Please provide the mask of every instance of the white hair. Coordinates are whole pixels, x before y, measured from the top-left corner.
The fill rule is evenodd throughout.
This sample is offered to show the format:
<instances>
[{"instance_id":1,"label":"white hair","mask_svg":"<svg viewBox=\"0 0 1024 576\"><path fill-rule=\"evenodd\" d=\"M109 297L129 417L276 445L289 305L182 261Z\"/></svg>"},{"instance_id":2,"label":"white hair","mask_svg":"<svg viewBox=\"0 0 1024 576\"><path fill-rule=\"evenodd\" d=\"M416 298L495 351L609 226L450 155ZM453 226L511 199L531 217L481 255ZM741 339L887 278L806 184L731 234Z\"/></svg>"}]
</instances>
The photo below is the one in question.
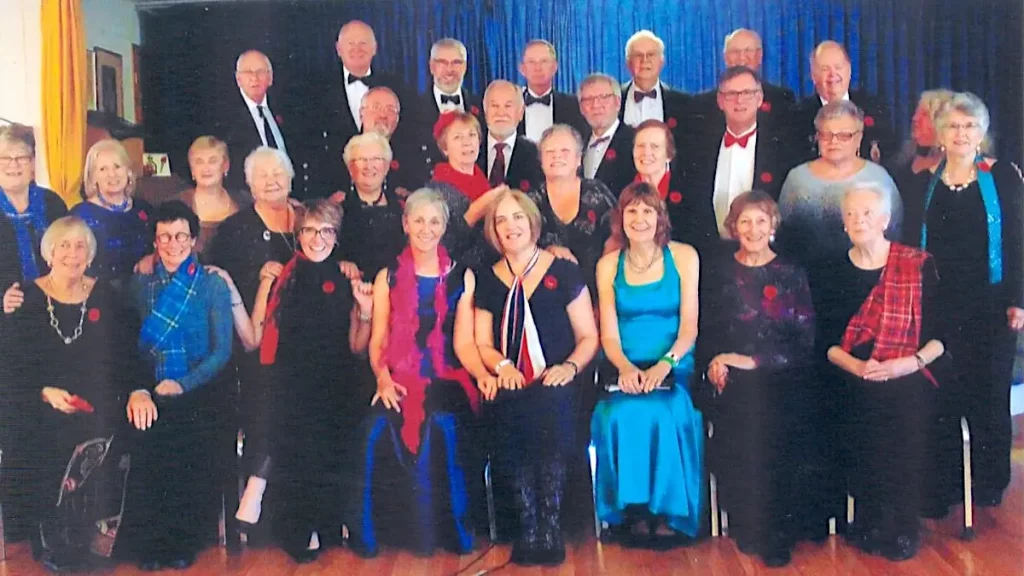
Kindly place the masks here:
<instances>
[{"instance_id":1,"label":"white hair","mask_svg":"<svg viewBox=\"0 0 1024 576\"><path fill-rule=\"evenodd\" d=\"M294 167L290 159L286 153L278 149L267 146L260 146L251 152L246 158L244 162L244 169L245 179L248 184L252 180L252 176L257 164L266 160L273 160L288 173L289 179L293 179L295 175Z\"/></svg>"},{"instance_id":2,"label":"white hair","mask_svg":"<svg viewBox=\"0 0 1024 576\"><path fill-rule=\"evenodd\" d=\"M386 161L389 165L393 157L393 151L387 138L376 132L370 131L365 133L354 135L346 144L343 150L343 162L347 165L351 162L356 148L365 146L374 145L378 146Z\"/></svg>"},{"instance_id":3,"label":"white hair","mask_svg":"<svg viewBox=\"0 0 1024 576\"><path fill-rule=\"evenodd\" d=\"M500 87L511 87L517 95L516 97L519 108L525 108L525 102L522 88L507 80L498 79L491 82L487 87L484 94L483 99L485 107L486 108L488 96L493 89Z\"/></svg>"},{"instance_id":4,"label":"white hair","mask_svg":"<svg viewBox=\"0 0 1024 576\"><path fill-rule=\"evenodd\" d=\"M620 83L610 75L602 73L593 73L584 78L580 83L577 90L577 99L581 96L583 89L599 82L606 82L610 87L617 98L621 98L622 92Z\"/></svg>"},{"instance_id":5,"label":"white hair","mask_svg":"<svg viewBox=\"0 0 1024 576\"><path fill-rule=\"evenodd\" d=\"M987 107L979 97L970 92L960 92L952 95L950 99L939 107L935 115L935 126L938 131L944 130L948 124L949 115L954 111L977 120L982 134L986 136L990 125L990 117Z\"/></svg>"},{"instance_id":6,"label":"white hair","mask_svg":"<svg viewBox=\"0 0 1024 576\"><path fill-rule=\"evenodd\" d=\"M878 199L881 212L887 216L892 216L892 197L889 189L879 182L870 181L852 183L843 193L842 203L845 203L849 196L856 193L867 192L874 194Z\"/></svg>"},{"instance_id":7,"label":"white hair","mask_svg":"<svg viewBox=\"0 0 1024 576\"><path fill-rule=\"evenodd\" d=\"M431 60L435 59L438 49L443 48L456 48L464 62L468 57L467 47L460 40L453 38L443 38L433 43L430 52L430 58Z\"/></svg>"},{"instance_id":8,"label":"white hair","mask_svg":"<svg viewBox=\"0 0 1024 576\"><path fill-rule=\"evenodd\" d=\"M408 218L412 213L420 207L426 205L433 205L440 212L444 225L447 226L450 218L450 209L442 194L438 190L428 187L424 187L417 190L408 196L404 205L403 215Z\"/></svg>"},{"instance_id":9,"label":"white hair","mask_svg":"<svg viewBox=\"0 0 1024 576\"><path fill-rule=\"evenodd\" d=\"M625 47L625 55L628 61L632 46L637 41L645 39L654 41L663 55L664 55L665 47L664 42L650 30L643 29L632 35L627 41Z\"/></svg>"},{"instance_id":10,"label":"white hair","mask_svg":"<svg viewBox=\"0 0 1024 576\"><path fill-rule=\"evenodd\" d=\"M723 53L727 52L729 43L737 36L744 33L749 34L755 37L759 48L763 48L761 36L755 31L744 28L738 28L727 35L724 40L723 47Z\"/></svg>"},{"instance_id":11,"label":"white hair","mask_svg":"<svg viewBox=\"0 0 1024 576\"><path fill-rule=\"evenodd\" d=\"M259 54L265 62L268 72L273 72L272 63L267 55L257 50L247 50L239 55L236 60L236 64L235 71L239 72L242 61L247 55L252 54Z\"/></svg>"}]
</instances>

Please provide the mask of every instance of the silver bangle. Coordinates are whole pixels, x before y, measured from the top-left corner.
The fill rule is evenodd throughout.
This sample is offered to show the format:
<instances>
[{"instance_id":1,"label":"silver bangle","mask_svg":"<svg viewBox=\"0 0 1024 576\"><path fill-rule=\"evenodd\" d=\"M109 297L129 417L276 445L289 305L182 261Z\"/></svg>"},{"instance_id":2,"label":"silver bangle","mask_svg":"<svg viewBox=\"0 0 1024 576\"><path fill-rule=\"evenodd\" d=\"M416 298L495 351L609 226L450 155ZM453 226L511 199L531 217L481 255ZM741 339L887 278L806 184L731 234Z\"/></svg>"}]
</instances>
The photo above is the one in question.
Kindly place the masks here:
<instances>
[{"instance_id":1,"label":"silver bangle","mask_svg":"<svg viewBox=\"0 0 1024 576\"><path fill-rule=\"evenodd\" d=\"M512 361L506 358L500 361L495 365L494 370L495 375L505 366L512 365Z\"/></svg>"},{"instance_id":2,"label":"silver bangle","mask_svg":"<svg viewBox=\"0 0 1024 576\"><path fill-rule=\"evenodd\" d=\"M359 320L364 323L368 323L372 321L372 314L367 314L365 315L361 312L359 312L358 317Z\"/></svg>"}]
</instances>

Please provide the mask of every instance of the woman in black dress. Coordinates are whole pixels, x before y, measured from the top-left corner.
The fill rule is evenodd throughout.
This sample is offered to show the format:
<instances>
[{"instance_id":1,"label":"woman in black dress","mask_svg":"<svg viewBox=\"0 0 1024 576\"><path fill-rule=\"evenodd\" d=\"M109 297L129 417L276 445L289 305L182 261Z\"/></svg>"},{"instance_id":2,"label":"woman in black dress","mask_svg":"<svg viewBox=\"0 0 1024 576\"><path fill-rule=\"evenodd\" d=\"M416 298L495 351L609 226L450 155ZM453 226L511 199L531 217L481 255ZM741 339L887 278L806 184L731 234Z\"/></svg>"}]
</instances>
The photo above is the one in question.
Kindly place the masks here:
<instances>
[{"instance_id":1,"label":"woman in black dress","mask_svg":"<svg viewBox=\"0 0 1024 576\"><path fill-rule=\"evenodd\" d=\"M499 193L486 216L484 230L487 240L504 257L491 268L480 271L475 333L482 362L497 377L499 389L490 411L496 439L494 458L497 470L514 489L515 508L519 518L519 533L513 545L512 561L518 564L559 565L564 559L560 515L566 480L566 466L575 450L575 436L578 426L578 389L587 379L587 367L597 351L599 343L589 290L577 264L557 258L537 246L541 223L537 206L520 191Z\"/></svg>"},{"instance_id":2,"label":"woman in black dress","mask_svg":"<svg viewBox=\"0 0 1024 576\"><path fill-rule=\"evenodd\" d=\"M1024 186L1019 169L1008 161L984 157L979 153L988 129L989 115L984 103L972 93L959 93L940 111L936 119L939 145L946 151L943 160L931 170L918 175L912 197L921 203L909 210L904 241L932 253L941 281L938 288L938 304L948 325L945 333L957 376L943 389L940 412L955 424L965 415L971 430L974 503L984 506L998 506L1010 479L1011 427L1009 397L1017 334L1024 330L1024 248ZM935 463L934 477L944 476L946 487L936 488L937 495L946 499L937 503L936 515L942 515L956 493L956 451L951 441L949 448L935 450L946 457Z\"/></svg>"},{"instance_id":3,"label":"woman in black dress","mask_svg":"<svg viewBox=\"0 0 1024 576\"><path fill-rule=\"evenodd\" d=\"M33 555L53 571L88 570L90 544L97 535L96 522L103 518L114 529L120 513L120 493L109 499L115 507L107 512L89 507L85 515L71 513L66 500L77 498L76 489L86 490L84 479L73 474L65 481L65 470L77 446L92 440L99 453L88 457L95 464L97 455L105 457L115 431L123 426L127 393L150 380L135 349L138 323L113 289L103 282L84 275L96 252L95 239L85 222L72 216L56 220L42 237L42 254L51 271L25 286L23 303L0 322L0 332L4 361L1 370L5 384L5 402L16 411L18 422L4 430L4 503L9 529L31 533Z\"/></svg>"},{"instance_id":4,"label":"woman in black dress","mask_svg":"<svg viewBox=\"0 0 1024 576\"><path fill-rule=\"evenodd\" d=\"M857 502L854 523L849 526L847 537L855 545L871 554L880 554L893 561L907 560L916 554L919 544L918 512L922 494L922 468L926 451L925 439L931 417L935 386L945 381L931 364L944 355L940 315L947 312L936 305L937 274L928 253L885 239L884 233L891 217L891 206L881 185L860 184L848 189L842 202L844 224L853 246L846 257L833 266L830 285L822 288L829 328L827 358L838 369L837 376L845 386L849 400L844 431L852 462L848 470L848 489Z\"/></svg>"}]
</instances>

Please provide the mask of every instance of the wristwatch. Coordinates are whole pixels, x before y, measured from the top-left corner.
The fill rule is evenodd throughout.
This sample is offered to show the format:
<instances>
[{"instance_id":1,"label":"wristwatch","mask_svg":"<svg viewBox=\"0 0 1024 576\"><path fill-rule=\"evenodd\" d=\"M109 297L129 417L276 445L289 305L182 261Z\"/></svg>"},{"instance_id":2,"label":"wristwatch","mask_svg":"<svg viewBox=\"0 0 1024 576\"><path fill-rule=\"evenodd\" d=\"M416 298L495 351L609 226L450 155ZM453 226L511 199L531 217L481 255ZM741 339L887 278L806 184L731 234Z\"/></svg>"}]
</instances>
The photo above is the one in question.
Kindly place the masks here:
<instances>
[{"instance_id":1,"label":"wristwatch","mask_svg":"<svg viewBox=\"0 0 1024 576\"><path fill-rule=\"evenodd\" d=\"M668 362L671 367L675 368L679 364L681 357L670 350L658 361L663 360Z\"/></svg>"}]
</instances>

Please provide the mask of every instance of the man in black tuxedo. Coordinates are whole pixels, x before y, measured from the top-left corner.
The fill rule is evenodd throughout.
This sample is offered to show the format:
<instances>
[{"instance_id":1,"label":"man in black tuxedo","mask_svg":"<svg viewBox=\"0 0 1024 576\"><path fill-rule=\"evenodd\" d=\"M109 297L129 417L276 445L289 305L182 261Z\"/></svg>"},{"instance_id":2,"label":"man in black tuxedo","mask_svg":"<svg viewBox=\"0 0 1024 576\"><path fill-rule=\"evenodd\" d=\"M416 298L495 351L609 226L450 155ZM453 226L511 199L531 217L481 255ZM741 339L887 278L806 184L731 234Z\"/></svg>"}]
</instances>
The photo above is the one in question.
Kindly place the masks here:
<instances>
[{"instance_id":1,"label":"man in black tuxedo","mask_svg":"<svg viewBox=\"0 0 1024 576\"><path fill-rule=\"evenodd\" d=\"M517 133L517 128L523 117L525 105L523 95L519 87L505 80L494 80L486 89L483 101L486 125L485 150L481 151L478 162L487 176L492 187L505 184L514 189L525 191L536 189L544 179L540 165L538 148L534 143Z\"/></svg>"},{"instance_id":2,"label":"man in black tuxedo","mask_svg":"<svg viewBox=\"0 0 1024 576\"><path fill-rule=\"evenodd\" d=\"M288 152L285 134L283 130L284 118L279 112L275 114L269 106L267 94L273 83L273 69L269 58L260 51L251 50L241 53L236 62L235 76L240 96L230 98L230 105L218 110L215 117L211 119L213 134L223 140L228 146L230 164L225 181L225 186L231 189L247 189L244 174L244 161L250 152L261 146L268 146Z\"/></svg>"},{"instance_id":3,"label":"man in black tuxedo","mask_svg":"<svg viewBox=\"0 0 1024 576\"><path fill-rule=\"evenodd\" d=\"M519 73L527 80L527 86L524 92L525 109L524 118L518 126L518 133L537 144L543 132L555 124L565 124L574 127L584 138L588 131L587 124L581 115L576 96L553 90L553 79L558 69L557 53L553 45L546 40L536 39L530 41L524 49L519 66Z\"/></svg>"},{"instance_id":4,"label":"man in black tuxedo","mask_svg":"<svg viewBox=\"0 0 1024 576\"><path fill-rule=\"evenodd\" d=\"M757 32L741 27L726 36L723 48L723 57L726 68L741 66L748 68L757 73L761 73L763 58L762 40ZM788 120L788 115L795 103L795 96L793 91L785 87L762 82L763 99L758 116L758 122L763 127L769 124L785 126ZM716 127L724 121L718 102L718 88L699 94L697 106L706 124L705 129Z\"/></svg>"},{"instance_id":5,"label":"man in black tuxedo","mask_svg":"<svg viewBox=\"0 0 1024 576\"><path fill-rule=\"evenodd\" d=\"M590 74L579 84L578 95L581 111L588 125L588 130L584 134L587 144L584 150L583 167L583 177L600 180L617 196L637 176L632 153L635 129L619 121L618 114L621 103L621 89L617 80L605 74Z\"/></svg>"},{"instance_id":6,"label":"man in black tuxedo","mask_svg":"<svg viewBox=\"0 0 1024 576\"><path fill-rule=\"evenodd\" d=\"M656 119L665 122L672 131L679 149L686 149L687 136L692 132L693 114L691 95L674 90L660 80L660 74L665 64L664 49L664 42L649 30L640 30L627 41L625 49L628 67L633 79L623 84L621 88L622 95L619 117L625 124L635 127L645 120Z\"/></svg>"},{"instance_id":7,"label":"man in black tuxedo","mask_svg":"<svg viewBox=\"0 0 1024 576\"><path fill-rule=\"evenodd\" d=\"M319 109L325 118L318 132L309 136L312 140L319 140L317 179L310 197L330 196L337 191L347 191L348 175L341 158L344 146L351 137L362 132L362 122L359 111L363 98L371 87L386 86L399 96L400 100L405 100L401 82L395 77L383 72L372 70L371 64L378 48L372 27L361 21L352 20L341 27L335 47L341 62L341 74L333 75L326 83L328 88L323 103Z\"/></svg>"},{"instance_id":8,"label":"man in black tuxedo","mask_svg":"<svg viewBox=\"0 0 1024 576\"><path fill-rule=\"evenodd\" d=\"M688 173L688 187L702 209L698 219L714 219L713 224L701 226L701 230L717 230L719 238L728 238L728 232L724 223L730 207L737 196L753 189L763 190L777 199L783 182L791 166L786 157L789 146L781 126L762 122L764 113L760 106L763 102L762 85L756 72L744 66L729 67L719 78L717 93L717 104L722 119L715 129L704 132L699 139L699 145L694 148L692 169Z\"/></svg>"},{"instance_id":9,"label":"man in black tuxedo","mask_svg":"<svg viewBox=\"0 0 1024 576\"><path fill-rule=\"evenodd\" d=\"M801 161L810 160L818 156L815 138L814 118L823 106L832 100L850 100L862 110L865 116L860 156L880 164L888 163L899 152L893 129L889 109L881 99L863 92L850 90L851 61L844 47L838 43L830 40L821 43L812 52L810 58L811 72L816 91L815 95L803 100L795 106L792 119L794 134L802 153Z\"/></svg>"}]
</instances>

